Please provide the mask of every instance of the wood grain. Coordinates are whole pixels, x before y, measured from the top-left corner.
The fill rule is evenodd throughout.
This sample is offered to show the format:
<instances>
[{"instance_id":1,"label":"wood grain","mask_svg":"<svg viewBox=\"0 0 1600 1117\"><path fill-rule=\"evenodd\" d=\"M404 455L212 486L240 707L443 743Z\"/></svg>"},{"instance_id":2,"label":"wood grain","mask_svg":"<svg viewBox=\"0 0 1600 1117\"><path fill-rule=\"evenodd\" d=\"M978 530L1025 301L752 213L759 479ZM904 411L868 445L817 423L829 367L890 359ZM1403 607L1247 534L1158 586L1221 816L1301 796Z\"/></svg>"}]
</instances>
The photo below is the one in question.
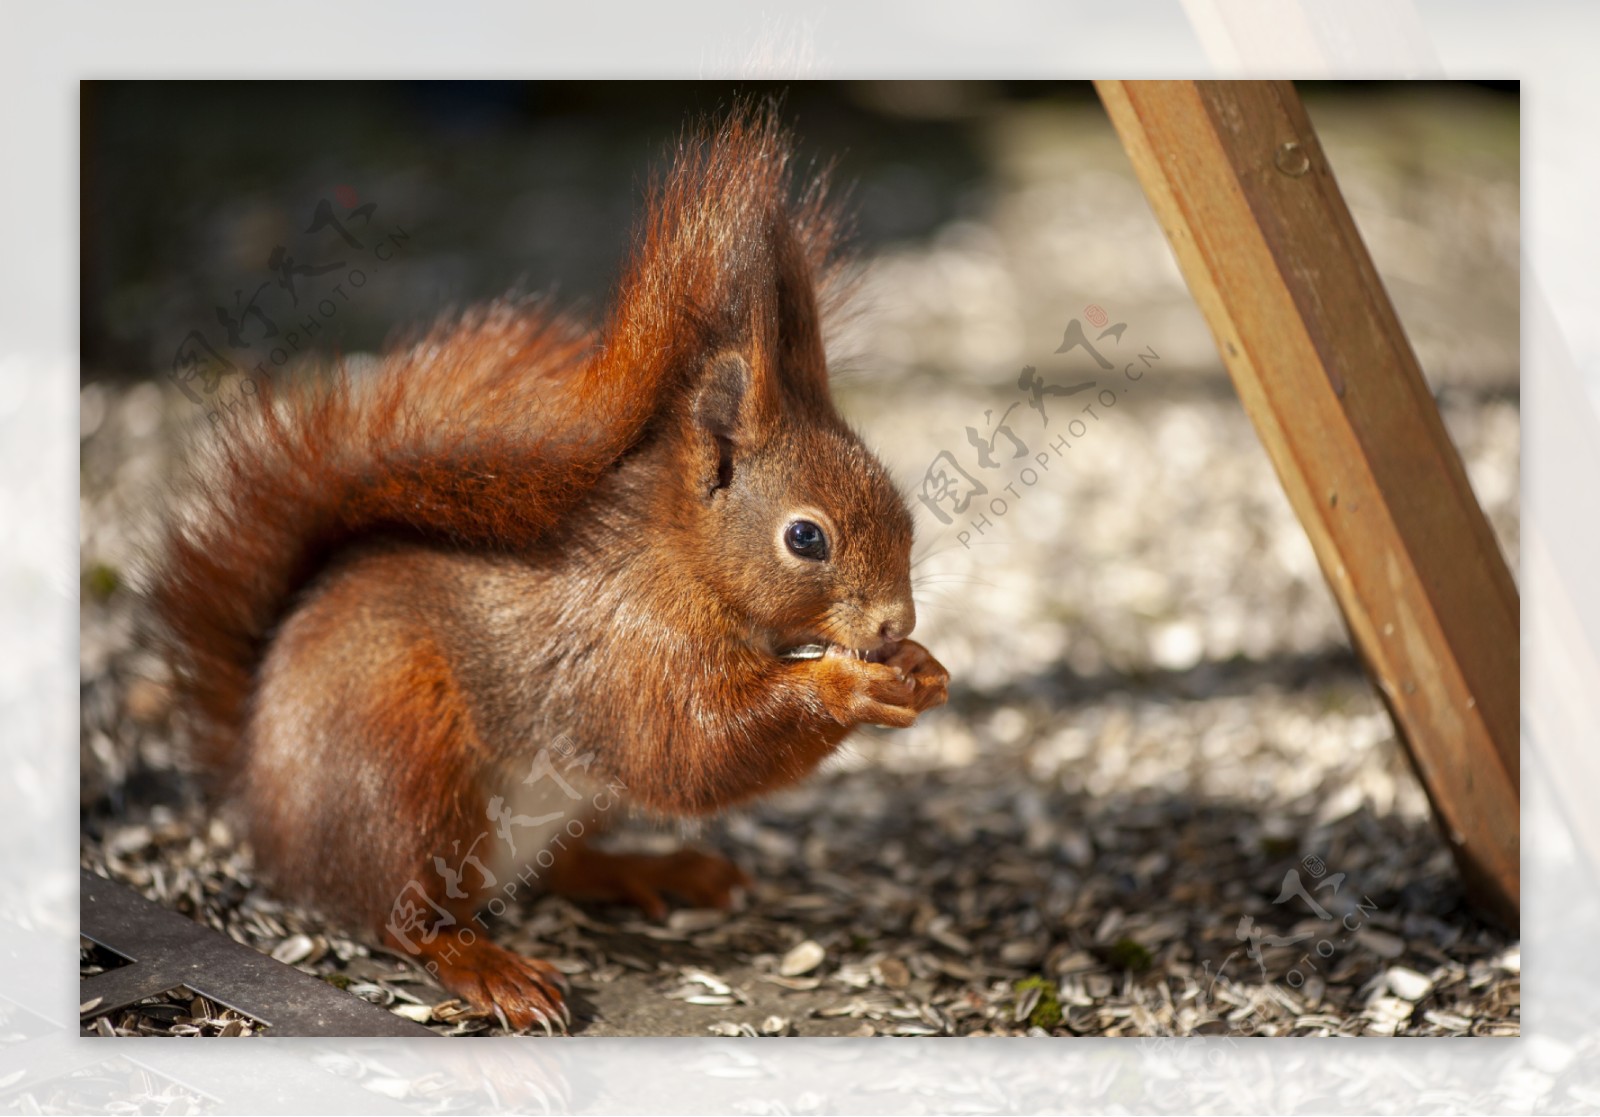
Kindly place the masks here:
<instances>
[{"instance_id":1,"label":"wood grain","mask_svg":"<svg viewBox=\"0 0 1600 1117\"><path fill-rule=\"evenodd\" d=\"M1472 895L1489 914L1516 928L1520 903L1519 600L1515 585L1296 92L1288 82L1099 82L1097 88L1240 395L1318 556L1355 641L1394 718Z\"/></svg>"}]
</instances>

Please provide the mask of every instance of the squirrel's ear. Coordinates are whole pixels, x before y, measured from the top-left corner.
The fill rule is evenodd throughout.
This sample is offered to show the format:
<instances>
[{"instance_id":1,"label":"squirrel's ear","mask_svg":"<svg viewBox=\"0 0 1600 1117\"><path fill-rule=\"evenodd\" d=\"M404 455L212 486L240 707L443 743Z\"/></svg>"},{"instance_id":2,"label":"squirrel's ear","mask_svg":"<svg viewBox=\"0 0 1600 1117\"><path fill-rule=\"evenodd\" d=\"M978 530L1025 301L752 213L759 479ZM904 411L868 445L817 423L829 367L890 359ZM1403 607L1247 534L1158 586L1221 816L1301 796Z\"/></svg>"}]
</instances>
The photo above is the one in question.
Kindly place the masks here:
<instances>
[{"instance_id":1,"label":"squirrel's ear","mask_svg":"<svg viewBox=\"0 0 1600 1117\"><path fill-rule=\"evenodd\" d=\"M702 464L703 490L708 497L732 483L738 445L744 440L753 417L754 403L751 369L744 356L728 350L708 362L692 401L693 420L699 443L697 458Z\"/></svg>"}]
</instances>

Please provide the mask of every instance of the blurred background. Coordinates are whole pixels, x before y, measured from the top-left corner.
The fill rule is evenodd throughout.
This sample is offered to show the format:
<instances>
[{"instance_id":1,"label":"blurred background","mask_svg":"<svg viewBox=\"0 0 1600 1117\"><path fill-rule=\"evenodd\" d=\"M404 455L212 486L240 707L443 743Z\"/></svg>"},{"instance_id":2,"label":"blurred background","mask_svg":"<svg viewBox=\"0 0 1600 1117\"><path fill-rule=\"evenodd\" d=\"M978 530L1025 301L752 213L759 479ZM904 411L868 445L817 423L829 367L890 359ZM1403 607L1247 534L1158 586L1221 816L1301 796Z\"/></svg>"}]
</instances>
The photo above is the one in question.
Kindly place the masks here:
<instances>
[{"instance_id":1,"label":"blurred background","mask_svg":"<svg viewBox=\"0 0 1600 1117\"><path fill-rule=\"evenodd\" d=\"M257 890L225 827L206 824L173 745L161 669L136 643L139 548L184 434L241 396L246 369L369 351L442 311L520 286L593 310L602 306L651 169L689 118L727 105L736 92L779 94L805 158L830 163L854 203L863 282L859 311L829 337L839 403L915 497L940 454L1008 500L980 531L917 500L920 637L953 672L951 705L904 734L867 733L814 781L695 835L727 849L763 881L747 912L642 932L624 916L541 901L504 940L559 945L592 1006L589 1034L701 1034L778 1017L799 1034L1047 1032L1090 1034L1510 1034L1521 1028L1517 943L1467 912L1421 791L1353 654L1332 598L1090 86L1074 82L440 83L84 83L81 272L84 862L270 950L299 934L323 943L308 968L358 974L386 1004L425 995L426 982ZM1301 95L1514 572L1519 560L1519 101L1516 83L1303 83ZM1085 350L1056 353L1073 319L1099 338L1097 315L1126 329L1096 343L1118 367L1144 353L1145 374L1109 412L1080 414L1092 394L1043 397L1050 425L1018 384L1023 367L1067 389L1100 374ZM1306 900L1283 897L1286 875L1315 858L1343 882ZM743 999L688 1005L686 969L719 974ZM1295 961L1327 928L1322 914L1356 923L1312 974ZM825 960L787 986L767 981L804 942L820 944ZM1078 419L1069 449L1031 483L1019 471ZM627 839L649 844L680 836L642 826ZM482 1031L491 1025L440 1016L433 1026Z\"/></svg>"}]
</instances>

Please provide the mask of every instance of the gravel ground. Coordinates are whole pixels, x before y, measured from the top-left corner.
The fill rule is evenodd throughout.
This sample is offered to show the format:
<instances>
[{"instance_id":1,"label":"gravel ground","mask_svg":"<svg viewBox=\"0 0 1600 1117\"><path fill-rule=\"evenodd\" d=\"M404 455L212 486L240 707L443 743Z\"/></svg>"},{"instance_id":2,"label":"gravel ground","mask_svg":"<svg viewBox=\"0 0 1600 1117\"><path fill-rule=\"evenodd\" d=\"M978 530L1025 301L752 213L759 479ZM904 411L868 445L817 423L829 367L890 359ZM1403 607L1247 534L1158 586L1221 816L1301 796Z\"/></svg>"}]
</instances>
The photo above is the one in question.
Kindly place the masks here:
<instances>
[{"instance_id":1,"label":"gravel ground","mask_svg":"<svg viewBox=\"0 0 1600 1117\"><path fill-rule=\"evenodd\" d=\"M498 941L556 960L573 981L574 1032L585 1035L1518 1035L1520 1024L1519 943L1466 912L1447 851L1385 713L1360 671L1311 552L1185 298L1149 215L1100 131L1076 144L1070 167L1035 158L1042 130L1080 127L1028 111L993 133L1001 190L983 217L879 254L864 321L842 338L841 401L913 492L934 456L947 449L976 474L965 427L994 432L1024 363L1067 381L1055 349L1067 320L1095 300L1129 326L1116 351L1160 354L1031 484L1018 468L1050 444L1025 401L1007 414L1029 457L1014 460L1002 435L990 488L1018 492L979 534L919 510L919 636L952 670L951 703L908 732L866 732L807 784L688 834L629 818L612 840L646 848L693 841L735 857L759 882L736 913L683 910L654 925L625 910L542 897L496 922ZM496 1022L468 1014L408 965L255 888L248 852L197 801L171 733L162 670L134 642L139 537L192 406L154 386L95 383L82 392L82 863L441 1033L495 1034ZM1440 397L1444 416L1514 570L1518 557L1519 409L1516 396L1516 180L1398 164L1379 148L1339 139L1353 125L1330 110L1314 117ZM260 1030L183 991L135 1012L85 1016L86 1030L248 1035ZM1082 404L1051 397L1053 439ZM107 960L86 948L85 973Z\"/></svg>"},{"instance_id":2,"label":"gravel ground","mask_svg":"<svg viewBox=\"0 0 1600 1117\"><path fill-rule=\"evenodd\" d=\"M1517 1034L1520 1012L1517 944L1463 913L1451 863L1385 715L1350 655L1313 561L1238 408L1225 399L1184 398L1130 408L1094 431L1085 468L1057 473L1028 516L1002 519L985 549L932 545L926 637L954 672L951 704L908 733L867 732L813 781L689 836L630 823L617 840L666 846L686 837L726 851L760 881L741 912L680 911L658 926L625 911L544 899L503 918L501 940L558 960L573 980L579 1034L1025 1034ZM208 820L177 768L159 668L132 644L134 596L90 529L113 497L94 497L101 462L140 462L162 445L149 391L93 392L106 417L85 447L84 734L84 862L220 929L447 1033L493 1033L493 1021L462 1015L423 976L253 887L249 862L222 821ZM1515 542L1516 406L1493 402L1448 408L1447 416L1507 543ZM165 1012L160 1029L223 1031L226 1016ZM905 406L895 423L927 430L933 419ZM1197 468L1210 483L1184 484Z\"/></svg>"}]
</instances>

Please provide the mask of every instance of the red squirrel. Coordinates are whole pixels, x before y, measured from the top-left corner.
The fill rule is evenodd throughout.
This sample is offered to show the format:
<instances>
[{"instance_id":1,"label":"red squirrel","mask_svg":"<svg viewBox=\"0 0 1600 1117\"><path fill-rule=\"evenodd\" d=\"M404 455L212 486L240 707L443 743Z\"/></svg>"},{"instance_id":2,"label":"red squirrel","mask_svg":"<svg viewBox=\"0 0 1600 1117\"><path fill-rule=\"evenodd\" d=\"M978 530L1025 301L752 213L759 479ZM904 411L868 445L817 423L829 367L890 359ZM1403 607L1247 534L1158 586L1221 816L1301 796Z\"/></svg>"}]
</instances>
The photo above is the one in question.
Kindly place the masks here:
<instances>
[{"instance_id":1,"label":"red squirrel","mask_svg":"<svg viewBox=\"0 0 1600 1117\"><path fill-rule=\"evenodd\" d=\"M340 368L318 381L262 388L261 405L221 422L191 472L190 494L171 519L151 593L200 767L237 811L261 872L275 888L418 958L446 989L518 1030L571 1023L555 967L494 945L478 912L498 886L520 879L567 895L635 903L659 917L665 893L698 905L725 905L747 879L730 861L691 849L660 858L602 852L547 822L550 794L575 797L592 816L604 792L656 816L706 816L807 776L858 725L904 727L946 698L947 672L910 634L916 622L910 579L912 516L886 470L834 409L819 322L844 291L840 212L820 175L792 190L792 144L771 106L745 104L681 138L671 170L654 180L630 256L603 320L594 328L525 300L505 299L448 321L370 369ZM558 739L583 758L558 781L532 779Z\"/></svg>"}]
</instances>

